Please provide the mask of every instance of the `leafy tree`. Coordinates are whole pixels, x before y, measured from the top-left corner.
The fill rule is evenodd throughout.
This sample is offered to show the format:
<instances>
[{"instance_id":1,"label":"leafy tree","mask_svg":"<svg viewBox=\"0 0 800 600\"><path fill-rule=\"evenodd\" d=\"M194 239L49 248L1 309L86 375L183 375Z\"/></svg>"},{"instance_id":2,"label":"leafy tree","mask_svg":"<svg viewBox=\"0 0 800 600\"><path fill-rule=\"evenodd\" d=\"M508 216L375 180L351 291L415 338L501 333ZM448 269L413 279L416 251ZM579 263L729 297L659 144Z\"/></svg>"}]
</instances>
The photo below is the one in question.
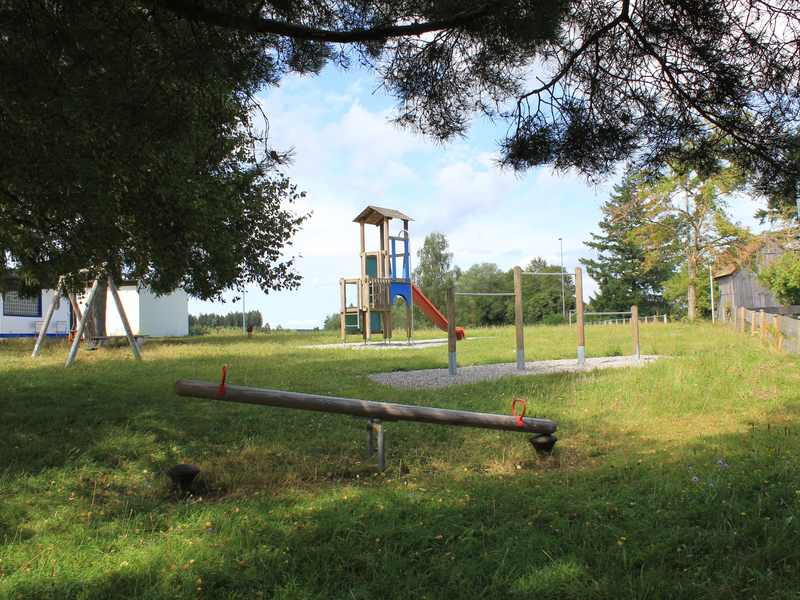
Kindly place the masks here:
<instances>
[{"instance_id":1,"label":"leafy tree","mask_svg":"<svg viewBox=\"0 0 800 600\"><path fill-rule=\"evenodd\" d=\"M135 279L160 294L182 287L199 298L218 298L223 290L255 281L265 290L297 287L299 279L281 253L303 220L286 208L302 194L274 168L282 157L265 146L265 138L253 128L253 94L276 80L276 63L256 37L179 18L144 2L10 0L0 3L0 177L0 253L4 266L12 262L27 288L54 287L58 276L72 274L71 287L79 290L105 268L116 280Z\"/></svg>"},{"instance_id":2,"label":"leafy tree","mask_svg":"<svg viewBox=\"0 0 800 600\"><path fill-rule=\"evenodd\" d=\"M690 2L673 0L631 1L502 0L464 3L451 0L340 2L316 0L203 5L186 0L155 0L155 12L170 11L196 22L253 34L270 50L281 68L320 70L329 60L345 66L353 61L368 65L379 75L383 87L398 98L397 122L443 140L463 135L475 114L506 119L511 129L501 145L503 163L518 170L549 163L559 169L575 167L592 177L609 173L619 161L634 158L658 166L687 140L701 138L709 124L730 137L740 151L740 158L762 173L773 170L787 181L798 174L798 162L787 159L797 144L793 138L800 100L796 92L800 69L795 40L800 24L800 16L793 1L705 0ZM697 151L713 161L714 149L702 145Z\"/></svg>"},{"instance_id":3,"label":"leafy tree","mask_svg":"<svg viewBox=\"0 0 800 600\"><path fill-rule=\"evenodd\" d=\"M645 250L636 238L636 231L642 224L644 217L644 205L637 189L643 182L635 172L628 170L621 183L615 186L610 198L602 207L603 219L598 225L605 235L591 234L592 240L584 244L597 251L597 259L580 259L588 274L599 286L599 292L591 301L591 310L595 312L616 312L627 311L635 304L643 315L667 312L668 304L662 295L664 282L672 277L679 259L678 249L673 242L668 242L659 261L648 261Z\"/></svg>"},{"instance_id":4,"label":"leafy tree","mask_svg":"<svg viewBox=\"0 0 800 600\"><path fill-rule=\"evenodd\" d=\"M418 265L413 270L412 278L420 290L428 299L442 314L446 316L447 294L447 287L452 286L460 273L457 267L455 269L451 267L453 255L449 250L449 243L445 235L439 231L434 231L425 238L422 246L417 252ZM427 319L419 308L414 306L414 314L415 324L422 323L421 319Z\"/></svg>"},{"instance_id":5,"label":"leafy tree","mask_svg":"<svg viewBox=\"0 0 800 600\"><path fill-rule=\"evenodd\" d=\"M759 269L757 277L760 283L769 288L782 305L800 305L800 258L796 251L789 250L769 264Z\"/></svg>"},{"instance_id":6,"label":"leafy tree","mask_svg":"<svg viewBox=\"0 0 800 600\"><path fill-rule=\"evenodd\" d=\"M459 325L484 326L501 325L506 324L508 297L498 297L462 296L456 298L456 309L457 321ZM455 287L457 292L466 293L506 293L513 292L513 280L510 289L507 275L494 263L480 263L473 265L461 274Z\"/></svg>"},{"instance_id":7,"label":"leafy tree","mask_svg":"<svg viewBox=\"0 0 800 600\"><path fill-rule=\"evenodd\" d=\"M676 245L686 266L688 319L694 319L697 311L697 292L699 268L714 255L728 248L746 243L750 232L732 222L725 211L728 196L744 188L744 178L738 168L722 158L724 147L718 137L708 136L702 143L714 147L718 153L715 161L698 162L694 146L688 144L682 153L666 163L661 172L649 182L639 186L642 223L635 234L645 253L647 268L671 260Z\"/></svg>"},{"instance_id":8,"label":"leafy tree","mask_svg":"<svg viewBox=\"0 0 800 600\"><path fill-rule=\"evenodd\" d=\"M323 327L325 331L334 331L339 332L341 329L341 316L338 312L327 316L324 321Z\"/></svg>"},{"instance_id":9,"label":"leafy tree","mask_svg":"<svg viewBox=\"0 0 800 600\"><path fill-rule=\"evenodd\" d=\"M214 328L233 328L242 329L242 312L231 312L226 315L208 314L200 314L197 318L189 314L189 326L196 325L203 328L213 329ZM263 317L259 310L247 311L247 325L260 328L263 324Z\"/></svg>"},{"instance_id":10,"label":"leafy tree","mask_svg":"<svg viewBox=\"0 0 800 600\"><path fill-rule=\"evenodd\" d=\"M688 273L688 263L684 262L680 266L678 272L665 283L663 292L665 299L671 303L671 314L678 316L688 316L688 296L691 280ZM709 267L706 263L698 267L696 275L697 284L695 289L696 299L696 316L707 318L711 316L711 305ZM719 287L714 283L715 297L719 298Z\"/></svg>"}]
</instances>

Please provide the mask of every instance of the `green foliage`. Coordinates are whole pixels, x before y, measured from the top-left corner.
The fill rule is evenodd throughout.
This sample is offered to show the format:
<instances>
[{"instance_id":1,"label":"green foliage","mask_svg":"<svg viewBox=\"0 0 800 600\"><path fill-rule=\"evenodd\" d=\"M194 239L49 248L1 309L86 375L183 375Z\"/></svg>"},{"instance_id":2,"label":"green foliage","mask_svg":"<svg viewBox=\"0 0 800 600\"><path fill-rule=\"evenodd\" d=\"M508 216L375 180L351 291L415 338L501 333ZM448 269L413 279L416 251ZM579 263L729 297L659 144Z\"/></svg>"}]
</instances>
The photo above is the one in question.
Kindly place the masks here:
<instances>
[{"instance_id":1,"label":"green foliage","mask_svg":"<svg viewBox=\"0 0 800 600\"><path fill-rule=\"evenodd\" d=\"M525 324L538 324L557 316L559 322L563 322L563 316L575 307L575 288L573 276L565 273L560 266L548 265L543 258L537 257L522 269L523 272L550 273L554 275L522 275L523 317ZM513 301L507 308L507 317L510 323L514 323L514 308ZM564 305L562 311L562 279L564 294ZM508 273L513 285L513 270ZM555 275L564 273L562 277Z\"/></svg>"},{"instance_id":2,"label":"green foliage","mask_svg":"<svg viewBox=\"0 0 800 600\"><path fill-rule=\"evenodd\" d=\"M218 315L213 313L207 314L200 314L198 318L193 315L189 315L189 319L190 333L195 334L206 333L211 330L218 328L237 329L241 331L243 327L242 316L242 312L231 312L226 315ZM247 311L246 325L256 328L261 328L263 324L263 318L259 310Z\"/></svg>"},{"instance_id":3,"label":"green foliage","mask_svg":"<svg viewBox=\"0 0 800 600\"><path fill-rule=\"evenodd\" d=\"M179 0L160 0L152 11L172 11L196 22L255 33L273 53L280 68L317 71L330 59L345 67L352 61L367 65L380 79L379 86L398 98L396 122L444 141L464 135L475 115L506 121L509 133L501 143L501 160L505 166L521 170L547 164L561 170L576 168L593 178L614 172L619 163L633 158L656 166L689 139L699 139L711 123L737 143L737 158L782 189L797 181L797 83L800 69L794 37L800 23L800 16L790 1L754 3L750 0L705 0L701 2L649 1L645 9L631 2L544 0L525 2L516 0L470 3L452 1L412 2L387 1L347 2L291 0L203 5ZM701 143L694 152L699 162L714 159L715 149Z\"/></svg>"},{"instance_id":4,"label":"green foliage","mask_svg":"<svg viewBox=\"0 0 800 600\"><path fill-rule=\"evenodd\" d=\"M447 287L453 285L459 274L458 268L451 268L453 254L448 251L449 243L445 235L439 231L435 231L426 236L421 248L417 252L417 265L413 270L412 279L419 289L442 314L446 314ZM418 307L414 307L414 314L415 324L430 322Z\"/></svg>"},{"instance_id":5,"label":"green foliage","mask_svg":"<svg viewBox=\"0 0 800 600\"><path fill-rule=\"evenodd\" d=\"M777 299L784 305L800 305L800 259L795 252L786 252L774 261L759 270L757 275L758 281L770 289Z\"/></svg>"},{"instance_id":6,"label":"green foliage","mask_svg":"<svg viewBox=\"0 0 800 600\"><path fill-rule=\"evenodd\" d=\"M259 42L245 35L183 20L143 2L66 1L53 3L13 0L0 4L0 218L0 257L14 262L27 286L54 287L59 276L72 274L71 287L81 290L105 266L117 280L137 280L159 294L181 287L197 298L218 298L223 290L256 281L264 290L296 287L299 279L281 253L304 219L290 213L287 206L303 195L282 174L272 171L276 163L258 136L252 114L254 93L276 80L276 62Z\"/></svg>"},{"instance_id":7,"label":"green foliage","mask_svg":"<svg viewBox=\"0 0 800 600\"><path fill-rule=\"evenodd\" d=\"M474 326L493 326L506 324L506 317L508 297L498 297L461 296L456 298L456 317L459 324ZM495 263L479 263L472 266L460 274L454 290L460 293L513 293L513 278L509 287L507 274L501 271Z\"/></svg>"},{"instance_id":8,"label":"green foliage","mask_svg":"<svg viewBox=\"0 0 800 600\"><path fill-rule=\"evenodd\" d=\"M522 275L523 313L524 323L530 325L545 322L554 324L563 322L561 277L556 274L562 273L561 267L549 265L541 258L535 258L522 270L528 272L553 273L553 275ZM516 319L515 312L514 295L509 296L469 296L456 298L456 312L458 323L473 326L490 326L513 325ZM481 263L472 266L461 274L456 285L456 291L464 293L514 293L513 269L503 273L494 263ZM573 276L565 274L563 278L565 302L567 311L575 307L575 290Z\"/></svg>"},{"instance_id":9,"label":"green foliage","mask_svg":"<svg viewBox=\"0 0 800 600\"><path fill-rule=\"evenodd\" d=\"M664 284L664 296L671 304L671 314L677 317L688 317L688 304L689 282L688 270L685 262L677 272ZM703 266L698 268L695 279L696 309L696 317L711 318L711 305L709 267ZM718 285L714 282L715 297L719 302L720 292Z\"/></svg>"},{"instance_id":10,"label":"green foliage","mask_svg":"<svg viewBox=\"0 0 800 600\"><path fill-rule=\"evenodd\" d=\"M726 212L727 198L744 187L745 181L740 169L724 159L728 142L715 134L708 134L706 138L686 145L663 165L663 171L637 188L641 203L639 213L642 223L634 232L635 238L641 245L646 259L645 266L649 268L663 263L666 257L674 258L676 251L685 262L687 287L686 298L687 316L691 321L697 314L698 273L701 267L713 260L716 255L729 249L745 246L751 236L747 229L732 221ZM696 151L698 146L709 146L717 151L712 161L706 153L704 161L699 161Z\"/></svg>"},{"instance_id":11,"label":"green foliage","mask_svg":"<svg viewBox=\"0 0 800 600\"><path fill-rule=\"evenodd\" d=\"M326 331L339 332L341 331L341 314L337 312L329 315L325 318L324 323L323 329Z\"/></svg>"},{"instance_id":12,"label":"green foliage","mask_svg":"<svg viewBox=\"0 0 800 600\"><path fill-rule=\"evenodd\" d=\"M605 235L590 234L593 240L584 244L598 252L597 260L580 259L590 277L599 284L599 292L590 302L592 312L618 312L627 311L634 305L638 306L640 314L644 315L668 313L668 304L662 295L664 282L671 278L679 259L675 244L667 244L660 249L661 255L658 261L648 261L645 249L636 238L636 230L643 225L644 205L637 189L642 183L641 176L628 169L620 185L615 186L609 200L601 207L603 219L598 225Z\"/></svg>"}]
</instances>

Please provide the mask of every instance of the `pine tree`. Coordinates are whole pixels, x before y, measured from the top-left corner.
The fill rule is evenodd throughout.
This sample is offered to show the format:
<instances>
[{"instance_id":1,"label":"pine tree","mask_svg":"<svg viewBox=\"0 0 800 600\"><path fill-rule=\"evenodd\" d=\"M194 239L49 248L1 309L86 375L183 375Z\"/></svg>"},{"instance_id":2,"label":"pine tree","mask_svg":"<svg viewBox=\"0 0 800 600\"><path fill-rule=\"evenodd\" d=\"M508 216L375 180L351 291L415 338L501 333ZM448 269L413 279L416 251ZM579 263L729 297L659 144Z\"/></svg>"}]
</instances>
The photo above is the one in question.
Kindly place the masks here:
<instances>
[{"instance_id":1,"label":"pine tree","mask_svg":"<svg viewBox=\"0 0 800 600\"><path fill-rule=\"evenodd\" d=\"M598 259L580 259L590 277L597 282L600 288L599 294L591 299L591 310L599 312L628 311L632 305L638 306L641 315L668 313L668 303L662 295L665 282L674 274L677 259L675 246L667 244L660 249L662 259L648 266L646 251L634 234L642 223L643 207L637 191L640 180L635 173L628 171L620 184L616 185L609 199L602 208L604 218L598 225L605 235L590 233L592 240L584 244L597 251Z\"/></svg>"}]
</instances>

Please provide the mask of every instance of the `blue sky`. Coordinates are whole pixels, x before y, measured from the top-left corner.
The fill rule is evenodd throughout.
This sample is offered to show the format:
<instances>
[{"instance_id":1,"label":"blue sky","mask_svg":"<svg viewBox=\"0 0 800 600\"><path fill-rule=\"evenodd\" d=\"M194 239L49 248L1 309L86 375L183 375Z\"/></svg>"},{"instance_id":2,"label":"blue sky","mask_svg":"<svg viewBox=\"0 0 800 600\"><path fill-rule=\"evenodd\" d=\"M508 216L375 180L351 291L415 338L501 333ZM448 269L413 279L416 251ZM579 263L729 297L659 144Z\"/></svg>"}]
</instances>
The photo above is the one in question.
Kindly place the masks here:
<instances>
[{"instance_id":1,"label":"blue sky","mask_svg":"<svg viewBox=\"0 0 800 600\"><path fill-rule=\"evenodd\" d=\"M326 316L339 311L339 279L359 277L359 226L352 221L368 204L399 210L415 220L410 225L412 262L426 235L437 230L443 232L449 241L454 263L464 269L481 262L495 263L505 271L538 255L552 264L561 264L559 238L563 238L563 262L568 273L579 265L579 259L595 256L583 243L591 239L590 232L599 232L600 207L608 198L616 179L598 187L588 185L578 176L561 176L543 168L521 175L501 171L495 164L497 141L506 132L504 123L476 122L467 137L445 145L429 141L390 124L394 101L377 90L377 82L365 71L342 72L329 67L320 77L290 77L261 95L263 109L268 118L271 146L280 149L295 147L295 161L284 171L307 196L292 207L296 213L314 212L286 250L286 256L296 256L295 269L304 278L299 290L264 293L256 286L247 286L246 310L259 310L272 327L303 328L321 327ZM189 301L190 314L240 312L241 303ZM759 205L751 200L743 200L732 205L733 216L747 225ZM597 287L584 272L584 300L595 294ZM367 250L378 249L377 228L369 227ZM392 222L398 232L403 224ZM227 293L228 300L240 294Z\"/></svg>"}]
</instances>

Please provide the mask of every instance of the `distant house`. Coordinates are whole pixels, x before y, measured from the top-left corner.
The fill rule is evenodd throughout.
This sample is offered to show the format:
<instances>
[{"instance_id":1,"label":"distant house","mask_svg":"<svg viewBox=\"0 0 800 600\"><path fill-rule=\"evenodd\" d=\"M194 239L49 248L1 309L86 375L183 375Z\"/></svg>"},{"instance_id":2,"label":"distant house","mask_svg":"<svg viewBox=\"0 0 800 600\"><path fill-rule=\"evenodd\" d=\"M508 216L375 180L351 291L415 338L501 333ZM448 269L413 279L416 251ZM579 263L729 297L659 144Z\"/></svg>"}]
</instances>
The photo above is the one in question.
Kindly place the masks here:
<instances>
[{"instance_id":1,"label":"distant house","mask_svg":"<svg viewBox=\"0 0 800 600\"><path fill-rule=\"evenodd\" d=\"M716 317L726 321L732 310L736 309L745 308L749 310L781 306L770 290L758 283L756 276L747 266L731 264L714 273L714 278L720 289L720 298L716 306ZM781 250L773 248L763 248L758 253L758 261L763 264L769 264L782 254Z\"/></svg>"},{"instance_id":2,"label":"distant house","mask_svg":"<svg viewBox=\"0 0 800 600\"><path fill-rule=\"evenodd\" d=\"M0 295L0 338L19 337L34 337L39 335L44 321L44 316L52 301L54 290L42 290L37 297L32 299L18 297L18 278L12 274L5 274L5 280L6 293ZM71 308L67 299L60 299L58 303L45 336L56 337L67 337L70 328Z\"/></svg>"},{"instance_id":3,"label":"distant house","mask_svg":"<svg viewBox=\"0 0 800 600\"><path fill-rule=\"evenodd\" d=\"M188 295L184 290L180 289L168 295L158 297L146 290L139 290L134 282L117 285L125 313L134 335L153 337L176 337L185 336L189 334L188 315ZM107 296L106 315L106 333L110 336L124 336L125 331L112 295L109 291ZM82 311L86 300L85 295L79 302Z\"/></svg>"}]
</instances>

